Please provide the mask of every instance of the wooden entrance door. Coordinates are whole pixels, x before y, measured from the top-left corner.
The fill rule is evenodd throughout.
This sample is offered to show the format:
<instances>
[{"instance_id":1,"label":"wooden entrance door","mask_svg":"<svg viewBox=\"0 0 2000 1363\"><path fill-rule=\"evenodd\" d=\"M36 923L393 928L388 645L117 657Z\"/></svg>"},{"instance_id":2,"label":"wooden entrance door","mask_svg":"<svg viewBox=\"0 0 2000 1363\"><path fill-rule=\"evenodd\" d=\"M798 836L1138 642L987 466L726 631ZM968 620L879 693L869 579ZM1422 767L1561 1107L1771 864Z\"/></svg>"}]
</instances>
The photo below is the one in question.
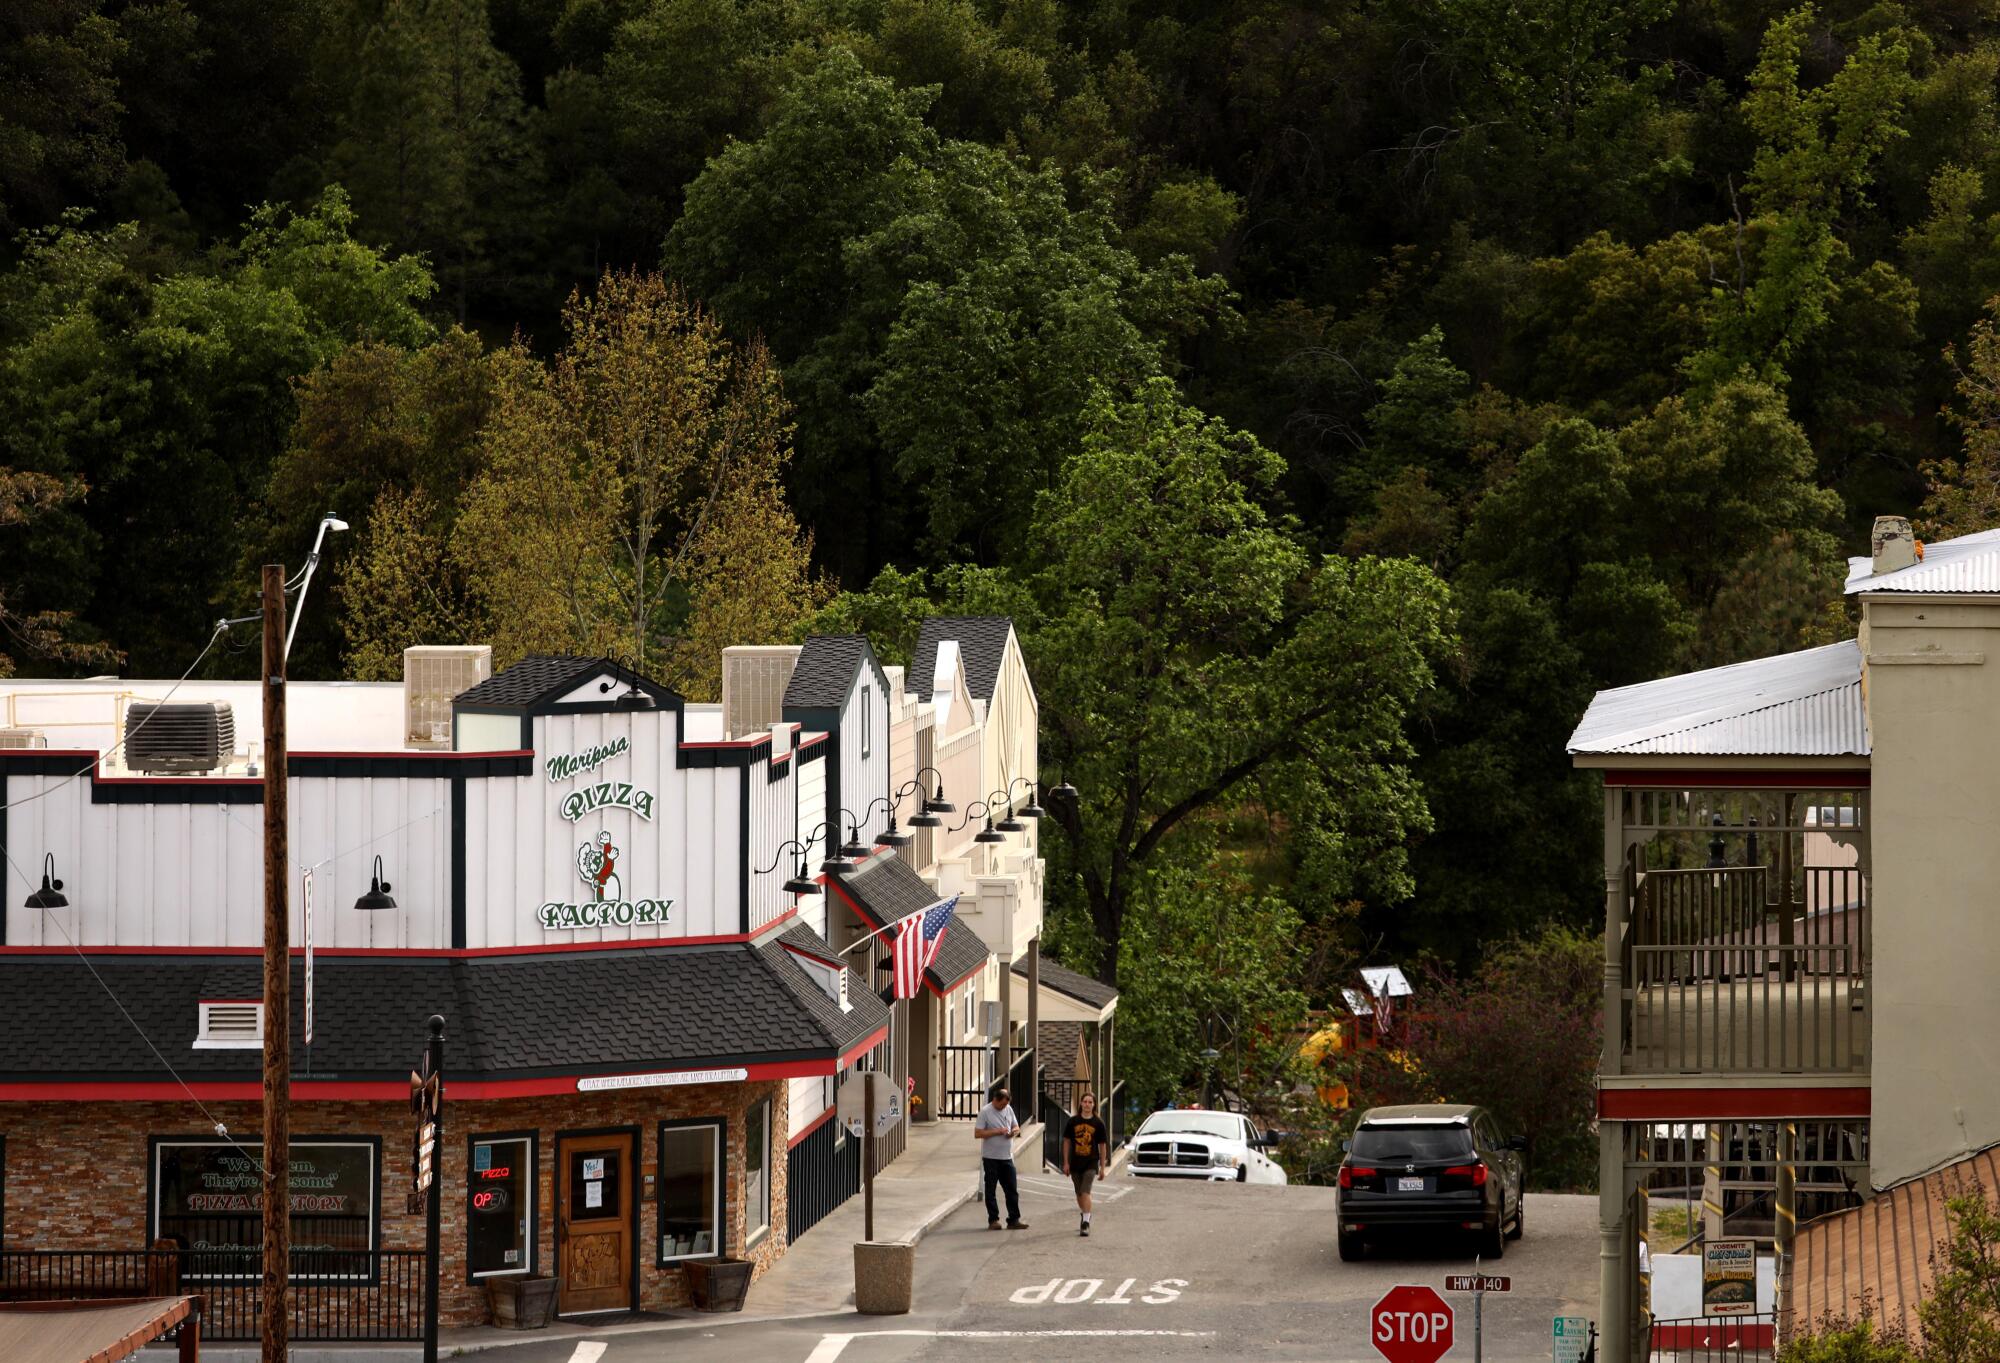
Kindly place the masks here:
<instances>
[{"instance_id":1,"label":"wooden entrance door","mask_svg":"<svg viewBox=\"0 0 2000 1363\"><path fill-rule=\"evenodd\" d=\"M633 1181L636 1176L634 1138L630 1132L591 1136L561 1137L558 1142L558 1259L560 1267L558 1310L566 1314L633 1308L631 1290L634 1247L632 1240Z\"/></svg>"}]
</instances>

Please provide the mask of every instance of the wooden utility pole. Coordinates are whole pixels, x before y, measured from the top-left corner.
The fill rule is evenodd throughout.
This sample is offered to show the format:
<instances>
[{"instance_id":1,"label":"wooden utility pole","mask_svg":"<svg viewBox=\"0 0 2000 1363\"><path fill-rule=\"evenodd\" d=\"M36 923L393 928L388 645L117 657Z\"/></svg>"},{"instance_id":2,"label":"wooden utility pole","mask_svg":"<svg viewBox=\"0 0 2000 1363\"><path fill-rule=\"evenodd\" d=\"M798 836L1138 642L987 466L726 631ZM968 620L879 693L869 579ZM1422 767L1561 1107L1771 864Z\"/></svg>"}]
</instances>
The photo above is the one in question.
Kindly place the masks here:
<instances>
[{"instance_id":1,"label":"wooden utility pole","mask_svg":"<svg viewBox=\"0 0 2000 1363\"><path fill-rule=\"evenodd\" d=\"M262 1363L288 1363L289 1191L289 879L285 670L286 607L283 566L268 564L262 568L262 616L264 787L264 887L263 1156L265 1172L263 1204Z\"/></svg>"}]
</instances>

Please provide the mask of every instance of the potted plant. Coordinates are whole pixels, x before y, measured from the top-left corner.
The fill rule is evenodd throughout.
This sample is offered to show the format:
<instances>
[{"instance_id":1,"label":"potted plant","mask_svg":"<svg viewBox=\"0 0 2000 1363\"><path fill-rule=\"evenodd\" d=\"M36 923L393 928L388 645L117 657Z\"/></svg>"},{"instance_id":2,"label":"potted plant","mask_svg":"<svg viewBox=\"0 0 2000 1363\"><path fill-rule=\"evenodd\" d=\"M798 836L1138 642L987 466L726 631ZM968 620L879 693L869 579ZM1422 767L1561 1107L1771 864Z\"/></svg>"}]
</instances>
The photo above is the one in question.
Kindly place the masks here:
<instances>
[{"instance_id":1,"label":"potted plant","mask_svg":"<svg viewBox=\"0 0 2000 1363\"><path fill-rule=\"evenodd\" d=\"M493 1324L501 1328L538 1329L548 1326L554 1314L557 1284L555 1278L531 1273L490 1278L487 1283L489 1302Z\"/></svg>"},{"instance_id":2,"label":"potted plant","mask_svg":"<svg viewBox=\"0 0 2000 1363\"><path fill-rule=\"evenodd\" d=\"M743 1306L752 1275L753 1263L748 1260L725 1255L709 1259L686 1260L691 1298L698 1309L709 1312L740 1311Z\"/></svg>"}]
</instances>

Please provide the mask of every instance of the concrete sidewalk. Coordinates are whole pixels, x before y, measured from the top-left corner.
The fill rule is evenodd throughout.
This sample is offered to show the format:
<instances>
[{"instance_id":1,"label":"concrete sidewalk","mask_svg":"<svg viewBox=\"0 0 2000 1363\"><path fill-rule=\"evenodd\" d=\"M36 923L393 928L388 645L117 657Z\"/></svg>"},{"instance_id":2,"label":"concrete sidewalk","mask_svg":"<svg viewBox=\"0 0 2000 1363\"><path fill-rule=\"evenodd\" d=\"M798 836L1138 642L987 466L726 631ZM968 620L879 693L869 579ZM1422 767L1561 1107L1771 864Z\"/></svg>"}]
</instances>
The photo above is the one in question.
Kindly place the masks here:
<instances>
[{"instance_id":1,"label":"concrete sidewalk","mask_svg":"<svg viewBox=\"0 0 2000 1363\"><path fill-rule=\"evenodd\" d=\"M710 1330L737 1324L850 1313L853 1299L853 1244L864 1237L864 1196L858 1193L819 1222L752 1285L741 1313L664 1312L644 1320L598 1325L559 1320L543 1331L515 1331L482 1326L440 1332L440 1356L460 1355L565 1337L606 1339L625 1334L695 1328ZM972 1122L948 1120L912 1125L904 1153L875 1177L875 1239L916 1242L958 1208L981 1194L981 1171ZM1025 1125L1015 1140L1016 1159L1026 1173L1039 1168L1042 1125Z\"/></svg>"},{"instance_id":2,"label":"concrete sidewalk","mask_svg":"<svg viewBox=\"0 0 2000 1363\"><path fill-rule=\"evenodd\" d=\"M741 1313L650 1313L644 1319L594 1323L558 1319L543 1330L517 1331L485 1326L440 1331L441 1358L565 1339L609 1339L624 1335L688 1329L712 1330L730 1325L850 1314L853 1296L853 1244L863 1238L864 1198L859 1192L790 1246L774 1267L753 1284ZM877 1175L875 1189L875 1239L916 1242L965 1203L981 1195L981 1172L970 1121L942 1121L912 1125L904 1154ZM397 1363L420 1356L411 1345L301 1346L290 1351L294 1363ZM1017 1163L1025 1175L1039 1171L1042 1125L1024 1126L1014 1142ZM208 1346L202 1350L222 1363L256 1363L255 1346ZM1121 1149L1114 1158L1114 1170L1128 1151Z\"/></svg>"}]
</instances>

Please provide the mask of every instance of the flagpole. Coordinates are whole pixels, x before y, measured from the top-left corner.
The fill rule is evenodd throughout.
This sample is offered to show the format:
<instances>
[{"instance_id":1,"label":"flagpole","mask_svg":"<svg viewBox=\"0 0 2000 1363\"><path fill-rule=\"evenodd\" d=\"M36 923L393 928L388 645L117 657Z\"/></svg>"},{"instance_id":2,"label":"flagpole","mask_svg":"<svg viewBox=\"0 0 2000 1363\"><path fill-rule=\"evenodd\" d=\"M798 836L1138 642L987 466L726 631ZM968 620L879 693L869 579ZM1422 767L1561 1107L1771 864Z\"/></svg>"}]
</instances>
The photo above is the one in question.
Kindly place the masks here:
<instances>
[{"instance_id":1,"label":"flagpole","mask_svg":"<svg viewBox=\"0 0 2000 1363\"><path fill-rule=\"evenodd\" d=\"M847 948L841 950L840 955L849 954L902 924L927 912L938 903L946 902L942 899L932 904L904 915L868 933Z\"/></svg>"}]
</instances>

